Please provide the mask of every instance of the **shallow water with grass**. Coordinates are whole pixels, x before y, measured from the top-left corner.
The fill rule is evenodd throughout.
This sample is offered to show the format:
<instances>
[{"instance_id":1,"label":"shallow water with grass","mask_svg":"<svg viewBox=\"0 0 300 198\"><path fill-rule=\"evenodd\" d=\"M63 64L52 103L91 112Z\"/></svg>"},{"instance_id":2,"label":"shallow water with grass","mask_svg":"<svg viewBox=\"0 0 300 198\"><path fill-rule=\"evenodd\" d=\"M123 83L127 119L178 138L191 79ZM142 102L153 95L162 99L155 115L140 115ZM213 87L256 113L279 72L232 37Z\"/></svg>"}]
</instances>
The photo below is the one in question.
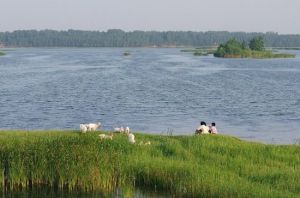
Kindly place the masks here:
<instances>
[{"instance_id":1,"label":"shallow water with grass","mask_svg":"<svg viewBox=\"0 0 300 198\"><path fill-rule=\"evenodd\" d=\"M114 134L113 140L100 140L98 134L104 132L98 132L83 134L77 131L1 131L0 136L0 158L2 174L0 176L1 189L4 196L37 197L161 197L260 197L265 198L270 197L300 197L300 145L270 145L247 142L233 137L218 135L175 136L149 135L135 132L137 144L130 144L125 134ZM140 144L141 141L151 141L150 145ZM43 196L45 192L49 192L47 196Z\"/></svg>"},{"instance_id":2,"label":"shallow water with grass","mask_svg":"<svg viewBox=\"0 0 300 198\"><path fill-rule=\"evenodd\" d=\"M210 56L200 57L194 56L190 53L180 52L180 49L116 48L22 48L10 50L5 50L6 55L0 57L0 129L77 129L80 123L102 121L104 130L110 130L114 127L129 126L134 130L155 133L192 134L201 120L209 122L215 121L221 133L234 135L243 139L282 144L298 142L300 137L300 60L299 51L289 51L297 56L292 59L223 59ZM122 55L126 51L130 52L129 56Z\"/></svg>"}]
</instances>

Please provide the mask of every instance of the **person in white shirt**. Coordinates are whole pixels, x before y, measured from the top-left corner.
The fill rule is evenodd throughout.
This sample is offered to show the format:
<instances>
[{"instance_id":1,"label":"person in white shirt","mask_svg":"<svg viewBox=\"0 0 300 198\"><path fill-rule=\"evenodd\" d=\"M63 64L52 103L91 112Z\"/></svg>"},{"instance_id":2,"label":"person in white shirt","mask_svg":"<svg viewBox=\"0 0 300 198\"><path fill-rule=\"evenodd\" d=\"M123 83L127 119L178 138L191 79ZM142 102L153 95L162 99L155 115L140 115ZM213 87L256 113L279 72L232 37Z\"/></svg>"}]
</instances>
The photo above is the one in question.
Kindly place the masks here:
<instances>
[{"instance_id":1,"label":"person in white shirt","mask_svg":"<svg viewBox=\"0 0 300 198\"><path fill-rule=\"evenodd\" d=\"M200 124L200 126L196 129L195 134L209 134L209 128L204 121L201 121Z\"/></svg>"}]
</instances>

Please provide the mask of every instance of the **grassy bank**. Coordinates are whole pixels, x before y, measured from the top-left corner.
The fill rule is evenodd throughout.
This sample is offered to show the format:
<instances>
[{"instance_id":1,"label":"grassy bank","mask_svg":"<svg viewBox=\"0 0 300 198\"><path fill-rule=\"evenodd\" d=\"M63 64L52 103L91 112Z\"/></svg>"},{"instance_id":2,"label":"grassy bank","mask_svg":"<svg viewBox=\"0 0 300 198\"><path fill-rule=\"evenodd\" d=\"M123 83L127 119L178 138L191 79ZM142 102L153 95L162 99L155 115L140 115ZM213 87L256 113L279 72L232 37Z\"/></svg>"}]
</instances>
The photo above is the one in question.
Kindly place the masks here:
<instances>
[{"instance_id":1,"label":"grassy bank","mask_svg":"<svg viewBox=\"0 0 300 198\"><path fill-rule=\"evenodd\" d=\"M289 197L300 197L300 145L294 145L281 146L275 145L267 145L242 141L236 138L217 135L181 136L168 136L136 134L137 144L141 141L151 141L151 145L133 145L128 143L125 135L115 134L113 140L99 140L98 133L82 134L76 131L1 131L0 136L0 151L1 169L5 171L7 187L11 190L18 190L38 187L44 185L56 188L71 190L78 189L86 191L93 191L110 192L119 187L126 189L134 189L134 187L145 188L152 190L167 191L172 195L178 197ZM1 174L0 181L3 185L3 174Z\"/></svg>"},{"instance_id":2,"label":"grassy bank","mask_svg":"<svg viewBox=\"0 0 300 198\"><path fill-rule=\"evenodd\" d=\"M269 58L293 58L296 56L293 54L278 53L274 53L271 51L261 51L247 50L243 50L238 54L227 54L225 53L223 57L226 58L254 58L258 59Z\"/></svg>"}]
</instances>

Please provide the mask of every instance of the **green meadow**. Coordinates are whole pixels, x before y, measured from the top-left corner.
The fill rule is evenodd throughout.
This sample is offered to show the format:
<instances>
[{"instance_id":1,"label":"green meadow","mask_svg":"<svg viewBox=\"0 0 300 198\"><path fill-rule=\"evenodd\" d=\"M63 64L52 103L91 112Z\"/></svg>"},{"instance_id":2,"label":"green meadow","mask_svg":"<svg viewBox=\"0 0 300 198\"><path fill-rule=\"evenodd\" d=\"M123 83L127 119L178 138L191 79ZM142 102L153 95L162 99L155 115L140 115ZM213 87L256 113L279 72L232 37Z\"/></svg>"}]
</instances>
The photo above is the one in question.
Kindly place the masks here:
<instances>
[{"instance_id":1,"label":"green meadow","mask_svg":"<svg viewBox=\"0 0 300 198\"><path fill-rule=\"evenodd\" d=\"M71 192L78 190L88 192L102 192L107 196L118 188L126 189L126 197L132 197L136 188L159 192L166 192L171 197L273 197L300 197L300 145L270 145L259 143L243 141L234 137L219 135L204 135L174 136L134 133L137 143L130 145L125 134L114 134L113 140L100 140L98 136L99 132L83 134L78 131L0 131L0 156L2 173L0 177L1 191L19 191L38 188L45 186ZM151 141L150 145L139 144L142 140L144 142Z\"/></svg>"}]
</instances>

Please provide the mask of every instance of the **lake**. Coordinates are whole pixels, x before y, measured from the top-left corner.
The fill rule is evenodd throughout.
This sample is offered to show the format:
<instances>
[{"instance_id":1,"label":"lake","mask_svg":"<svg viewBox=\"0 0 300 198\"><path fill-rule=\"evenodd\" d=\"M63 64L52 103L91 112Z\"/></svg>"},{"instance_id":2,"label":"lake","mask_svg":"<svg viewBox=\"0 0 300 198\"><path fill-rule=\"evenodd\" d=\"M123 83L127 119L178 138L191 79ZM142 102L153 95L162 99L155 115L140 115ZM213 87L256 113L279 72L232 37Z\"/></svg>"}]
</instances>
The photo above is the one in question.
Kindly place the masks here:
<instances>
[{"instance_id":1,"label":"lake","mask_svg":"<svg viewBox=\"0 0 300 198\"><path fill-rule=\"evenodd\" d=\"M300 51L287 51L298 55L293 59L222 59L211 56L203 57L194 56L189 53L181 53L179 49L130 48L20 48L6 51L6 55L0 57L0 129L79 129L79 124L83 123L101 121L103 130L111 130L115 127L128 126L134 131L142 131L146 133L181 134L192 135L202 119L208 123L215 122L220 133L236 136L246 140L280 144L289 144L300 141ZM130 51L131 56L123 56L123 51Z\"/></svg>"}]
</instances>

